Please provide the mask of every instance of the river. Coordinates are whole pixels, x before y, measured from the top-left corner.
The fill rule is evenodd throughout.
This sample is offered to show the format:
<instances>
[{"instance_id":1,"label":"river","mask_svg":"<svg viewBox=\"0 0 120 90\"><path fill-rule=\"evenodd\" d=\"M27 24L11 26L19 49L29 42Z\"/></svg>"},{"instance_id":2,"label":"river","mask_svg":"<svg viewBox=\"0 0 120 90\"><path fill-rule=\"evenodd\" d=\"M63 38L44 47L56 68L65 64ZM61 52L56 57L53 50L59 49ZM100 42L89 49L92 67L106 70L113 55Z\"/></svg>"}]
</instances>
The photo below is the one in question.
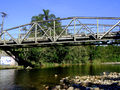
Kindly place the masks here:
<instances>
[{"instance_id":1,"label":"river","mask_svg":"<svg viewBox=\"0 0 120 90\"><path fill-rule=\"evenodd\" d=\"M70 66L62 66L51 68L31 69L33 70L22 70L10 69L0 70L0 90L44 90L44 87L49 86L54 86L58 84L59 84L60 79L68 76L72 76L81 75L81 76L88 75L99 75L103 73L101 72L120 72L120 65L74 65ZM57 75L57 77L54 76Z\"/></svg>"}]
</instances>

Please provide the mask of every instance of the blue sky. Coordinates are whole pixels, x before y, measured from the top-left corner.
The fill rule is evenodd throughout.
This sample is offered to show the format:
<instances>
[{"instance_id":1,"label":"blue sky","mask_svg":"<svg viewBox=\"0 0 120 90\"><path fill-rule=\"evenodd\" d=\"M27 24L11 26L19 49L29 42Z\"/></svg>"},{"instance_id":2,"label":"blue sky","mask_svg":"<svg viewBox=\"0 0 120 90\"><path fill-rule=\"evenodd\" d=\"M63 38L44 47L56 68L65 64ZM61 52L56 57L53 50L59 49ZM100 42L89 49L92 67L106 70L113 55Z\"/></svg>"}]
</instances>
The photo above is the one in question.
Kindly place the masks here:
<instances>
[{"instance_id":1,"label":"blue sky","mask_svg":"<svg viewBox=\"0 0 120 90\"><path fill-rule=\"evenodd\" d=\"M4 29L10 28L16 26L28 23L31 21L31 17L38 14L43 13L42 10L45 9L49 9L51 14L52 13L54 14L58 17L62 17L61 18L65 17L78 16L93 16L110 17L120 17L120 0L1 0L0 3L0 12L6 12L8 15L5 20L5 24ZM1 16L0 18L0 23L1 21Z\"/></svg>"}]
</instances>

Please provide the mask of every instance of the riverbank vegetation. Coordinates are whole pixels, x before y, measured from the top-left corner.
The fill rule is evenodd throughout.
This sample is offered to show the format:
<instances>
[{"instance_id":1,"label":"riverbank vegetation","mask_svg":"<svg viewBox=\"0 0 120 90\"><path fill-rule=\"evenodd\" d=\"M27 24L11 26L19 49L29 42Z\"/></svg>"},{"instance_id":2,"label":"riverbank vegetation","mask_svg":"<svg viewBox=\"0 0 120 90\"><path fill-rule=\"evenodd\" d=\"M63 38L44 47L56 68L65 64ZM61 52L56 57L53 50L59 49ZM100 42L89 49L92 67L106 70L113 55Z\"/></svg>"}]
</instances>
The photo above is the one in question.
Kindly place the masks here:
<instances>
[{"instance_id":1,"label":"riverbank vegetation","mask_svg":"<svg viewBox=\"0 0 120 90\"><path fill-rule=\"evenodd\" d=\"M27 48L18 49L18 51L22 51L18 53L20 54L19 55L25 60L31 63L36 66L46 65L47 66L51 66L61 64L90 64L90 63L97 64L108 62L120 62L120 47L115 45L105 46L58 46L54 45L56 46L45 47L41 47Z\"/></svg>"}]
</instances>

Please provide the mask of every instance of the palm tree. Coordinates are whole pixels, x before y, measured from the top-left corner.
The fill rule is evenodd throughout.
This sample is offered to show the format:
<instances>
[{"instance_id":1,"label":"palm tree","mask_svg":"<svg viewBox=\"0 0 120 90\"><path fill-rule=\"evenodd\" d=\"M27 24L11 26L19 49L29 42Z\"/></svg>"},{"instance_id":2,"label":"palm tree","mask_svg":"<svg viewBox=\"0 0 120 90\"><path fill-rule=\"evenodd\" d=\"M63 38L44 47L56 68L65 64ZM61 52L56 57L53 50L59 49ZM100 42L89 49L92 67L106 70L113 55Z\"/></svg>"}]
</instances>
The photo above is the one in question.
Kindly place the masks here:
<instances>
[{"instance_id":1,"label":"palm tree","mask_svg":"<svg viewBox=\"0 0 120 90\"><path fill-rule=\"evenodd\" d=\"M48 20L52 19L56 19L56 16L53 14L49 14L50 12L50 10L46 9L48 10L43 9L43 14L39 14L38 16L33 16L32 18L32 22L35 21Z\"/></svg>"},{"instance_id":2,"label":"palm tree","mask_svg":"<svg viewBox=\"0 0 120 90\"><path fill-rule=\"evenodd\" d=\"M49 18L49 12L51 11L43 9L44 15L43 13L45 20L48 20Z\"/></svg>"},{"instance_id":3,"label":"palm tree","mask_svg":"<svg viewBox=\"0 0 120 90\"><path fill-rule=\"evenodd\" d=\"M50 10L46 9L48 10L43 9L43 13L38 15L39 16L33 16L31 21L33 22L37 21L41 21L54 19L58 19L58 17L56 18L57 17L53 14L50 14ZM48 30L48 28L53 28L54 26L54 25L53 21L49 21L47 22L39 23L39 24L44 30ZM61 32L62 28L60 27L61 25L60 21L55 21L55 25L59 27L54 28L56 29L56 34L59 34ZM51 34L53 35L53 31ZM39 28L39 27L38 26L38 28ZM41 33L41 32L40 31L40 33ZM48 33L49 33L49 32L48 31Z\"/></svg>"}]
</instances>

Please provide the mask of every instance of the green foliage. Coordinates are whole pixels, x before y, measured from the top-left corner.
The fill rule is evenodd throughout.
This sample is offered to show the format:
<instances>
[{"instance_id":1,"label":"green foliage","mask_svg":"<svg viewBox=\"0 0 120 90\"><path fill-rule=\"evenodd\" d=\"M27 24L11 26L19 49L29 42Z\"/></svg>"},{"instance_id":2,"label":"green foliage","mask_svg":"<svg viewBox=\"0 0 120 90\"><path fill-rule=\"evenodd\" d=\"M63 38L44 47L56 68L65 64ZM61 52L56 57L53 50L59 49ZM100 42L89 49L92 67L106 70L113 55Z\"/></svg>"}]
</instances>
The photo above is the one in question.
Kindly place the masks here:
<instances>
[{"instance_id":1,"label":"green foliage","mask_svg":"<svg viewBox=\"0 0 120 90\"><path fill-rule=\"evenodd\" d=\"M61 63L68 64L75 64L88 63L92 62L94 64L99 64L103 62L120 62L120 47L118 46L61 46L53 45L55 46L47 47L40 47L32 48L26 49L28 48L22 49L22 48L18 50L17 49L17 53L19 51L20 52L19 55L25 60L29 62L30 62L36 66L39 66L44 63L56 63L63 64Z\"/></svg>"},{"instance_id":2,"label":"green foliage","mask_svg":"<svg viewBox=\"0 0 120 90\"><path fill-rule=\"evenodd\" d=\"M88 61L88 54L86 49L84 48L86 47L78 46L74 46L70 48L69 51L69 52L66 57L66 60L70 62L72 59L73 63L84 63Z\"/></svg>"},{"instance_id":3,"label":"green foliage","mask_svg":"<svg viewBox=\"0 0 120 90\"><path fill-rule=\"evenodd\" d=\"M50 14L50 10L46 9L48 10L43 9L43 14L39 14L38 16L33 16L32 18L32 22L37 21L47 20L51 19L55 19L57 17L53 14Z\"/></svg>"},{"instance_id":4,"label":"green foliage","mask_svg":"<svg viewBox=\"0 0 120 90\"><path fill-rule=\"evenodd\" d=\"M40 22L39 24L42 28L43 29L45 30L43 31L47 31L46 34L50 36L54 36L53 30L55 27L55 31L56 35L59 35L63 29L62 30L61 23L59 20L55 21L54 21ZM43 14L39 14L38 16L33 16L31 22L37 22L35 21L39 22L37 21L50 20L55 19L59 19L59 17L57 17L53 14L52 13L51 15L49 10L44 10L43 8ZM35 31L34 33L35 29L34 27L32 30L33 31L30 35L31 37L34 36ZM40 31L38 35L39 37L44 35L44 32ZM42 29L41 28L37 27L39 31L40 30ZM54 28L54 24L55 22L55 26Z\"/></svg>"},{"instance_id":5,"label":"green foliage","mask_svg":"<svg viewBox=\"0 0 120 90\"><path fill-rule=\"evenodd\" d=\"M64 46L66 47L62 46L57 46L56 45L46 48L46 53L42 56L44 56L44 62L48 62L57 63L61 63L65 58L65 57L68 52L68 47Z\"/></svg>"}]
</instances>

